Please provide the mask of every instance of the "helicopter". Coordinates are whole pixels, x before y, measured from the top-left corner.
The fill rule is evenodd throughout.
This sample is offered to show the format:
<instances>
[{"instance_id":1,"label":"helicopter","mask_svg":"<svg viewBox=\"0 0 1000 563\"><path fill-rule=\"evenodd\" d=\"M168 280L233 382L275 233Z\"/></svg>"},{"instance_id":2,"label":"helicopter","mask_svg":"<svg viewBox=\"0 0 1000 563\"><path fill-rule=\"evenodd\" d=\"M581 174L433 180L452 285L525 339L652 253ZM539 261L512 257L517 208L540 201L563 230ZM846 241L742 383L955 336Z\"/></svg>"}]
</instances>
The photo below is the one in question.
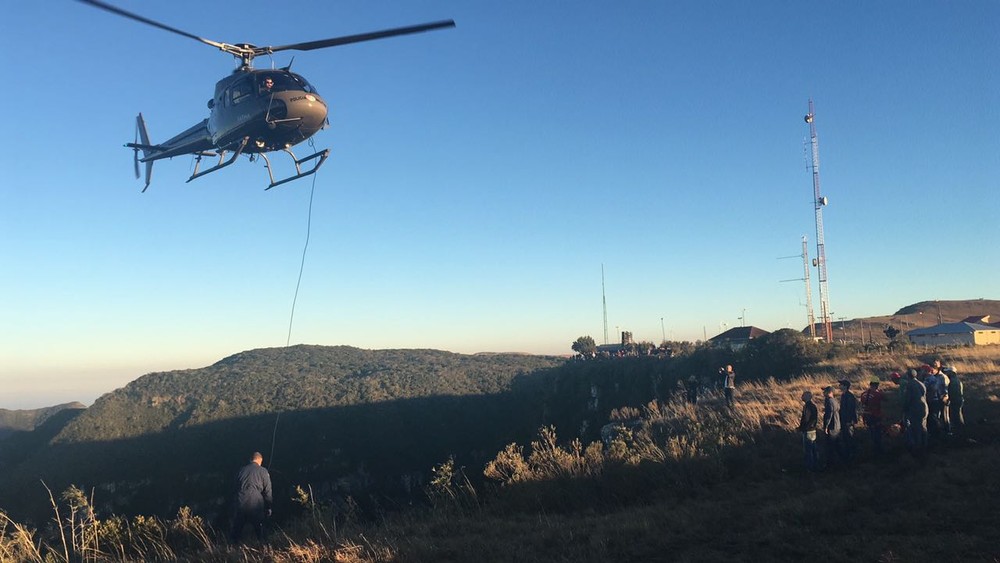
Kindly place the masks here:
<instances>
[{"instance_id":1,"label":"helicopter","mask_svg":"<svg viewBox=\"0 0 1000 563\"><path fill-rule=\"evenodd\" d=\"M271 183L265 190L314 174L329 156L330 150L325 149L300 159L291 151L291 147L309 139L316 133L329 125L327 105L312 85L301 75L291 72L290 65L279 69L257 70L252 65L254 57L287 50L306 51L434 30L456 26L453 20L446 20L352 35L278 46L259 47L247 43L231 44L209 40L97 0L79 0L85 4L204 43L234 56L240 62L232 73L217 82L213 97L208 101L209 117L162 143L151 143L142 113L137 116L135 141L123 146L133 149L136 179L140 178L140 163L145 164L145 191L150 185L153 163L158 160L189 154L195 157L194 171L187 182L232 165L240 155L247 155L252 162L258 155L264 162ZM281 151L290 155L295 167L295 174L276 181L267 152ZM218 158L218 162L207 169L199 170L202 157ZM312 165L303 171L302 164Z\"/></svg>"}]
</instances>

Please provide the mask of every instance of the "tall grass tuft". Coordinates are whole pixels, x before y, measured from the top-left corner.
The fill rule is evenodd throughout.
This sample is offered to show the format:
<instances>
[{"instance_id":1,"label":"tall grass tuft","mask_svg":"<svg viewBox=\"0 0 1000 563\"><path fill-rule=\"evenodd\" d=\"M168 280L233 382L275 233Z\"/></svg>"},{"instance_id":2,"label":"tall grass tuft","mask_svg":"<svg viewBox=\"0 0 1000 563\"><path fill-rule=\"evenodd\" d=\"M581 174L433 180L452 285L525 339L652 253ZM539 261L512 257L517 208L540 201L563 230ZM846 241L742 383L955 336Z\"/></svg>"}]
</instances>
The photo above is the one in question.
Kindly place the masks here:
<instances>
[{"instance_id":1,"label":"tall grass tuft","mask_svg":"<svg viewBox=\"0 0 1000 563\"><path fill-rule=\"evenodd\" d=\"M36 543L34 532L25 526L14 521L5 513L0 510L0 561L15 561L44 563L45 559L42 554L42 548L40 543Z\"/></svg>"}]
</instances>

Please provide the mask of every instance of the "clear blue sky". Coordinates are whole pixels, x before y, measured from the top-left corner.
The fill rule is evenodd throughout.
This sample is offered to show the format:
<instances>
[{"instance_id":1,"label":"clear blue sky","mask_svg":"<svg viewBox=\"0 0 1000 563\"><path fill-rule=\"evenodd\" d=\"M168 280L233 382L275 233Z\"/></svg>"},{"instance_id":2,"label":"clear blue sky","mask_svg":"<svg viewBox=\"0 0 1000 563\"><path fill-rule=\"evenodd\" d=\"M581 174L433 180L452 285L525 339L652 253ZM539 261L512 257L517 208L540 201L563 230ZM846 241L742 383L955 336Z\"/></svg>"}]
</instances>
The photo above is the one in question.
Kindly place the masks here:
<instances>
[{"instance_id":1,"label":"clear blue sky","mask_svg":"<svg viewBox=\"0 0 1000 563\"><path fill-rule=\"evenodd\" d=\"M317 177L310 242L291 334L291 343L563 354L581 334L602 341L601 266L605 267L609 332L630 329L638 340L700 339L741 321L770 330L805 327L804 284L779 280L802 277L800 251L802 234L815 255L812 185L805 154L807 100L814 98L820 147L831 309L837 318L886 314L923 299L998 298L1000 179L1000 3L993 0L950 2L651 1L509 2L246 2L241 4L118 0L120 6L212 40L277 45L450 18L458 28L306 53L281 52L272 59L307 76L331 106L331 127L314 138L333 153ZM148 192L131 175L134 116L142 110L154 142L164 140L206 117L215 82L233 69L233 59L211 47L71 1L5 3L0 25L6 49L0 205L0 408L31 408L71 400L88 402L148 372L201 367L246 349L284 346L305 237L311 181L301 180L267 192L262 163L245 162L185 185L193 162L187 156L157 163Z\"/></svg>"}]
</instances>

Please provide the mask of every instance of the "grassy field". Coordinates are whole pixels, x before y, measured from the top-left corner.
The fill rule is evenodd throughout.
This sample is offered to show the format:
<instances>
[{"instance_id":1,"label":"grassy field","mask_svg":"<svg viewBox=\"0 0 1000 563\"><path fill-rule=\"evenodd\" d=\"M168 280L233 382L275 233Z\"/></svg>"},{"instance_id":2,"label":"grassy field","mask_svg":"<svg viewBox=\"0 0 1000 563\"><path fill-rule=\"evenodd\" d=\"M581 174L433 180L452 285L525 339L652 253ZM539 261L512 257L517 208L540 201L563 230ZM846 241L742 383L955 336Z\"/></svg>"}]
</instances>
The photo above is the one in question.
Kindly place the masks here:
<instances>
[{"instance_id":1,"label":"grassy field","mask_svg":"<svg viewBox=\"0 0 1000 563\"><path fill-rule=\"evenodd\" d=\"M917 460L894 440L883 457L873 455L864 428L859 429L860 455L856 463L815 474L804 471L797 427L803 389L815 392L845 377L854 382L857 395L873 374L886 379L889 372L926 363L928 355L869 356L817 365L810 375L784 383L764 382L739 386L736 407L730 411L713 392L703 396L696 408L679 401L617 411L614 419L643 422L631 425L606 446L560 439L553 429L541 429L534 443L509 445L487 468L457 468L446 462L437 467L427 490L432 506L389 511L378 522L362 521L349 509L313 505L307 490L300 494L301 514L273 532L267 545L230 546L201 519L183 510L169 522L146 518L96 520L88 516L86 495L74 490L51 499L59 526L33 531L0 515L0 561L158 560L241 561L774 561L1000 561L1000 348L942 350L944 362L953 365L965 383L967 428L950 438L934 441L927 459ZM485 471L492 485L474 490L464 474ZM894 384L882 383L889 398L886 413L899 412Z\"/></svg>"}]
</instances>

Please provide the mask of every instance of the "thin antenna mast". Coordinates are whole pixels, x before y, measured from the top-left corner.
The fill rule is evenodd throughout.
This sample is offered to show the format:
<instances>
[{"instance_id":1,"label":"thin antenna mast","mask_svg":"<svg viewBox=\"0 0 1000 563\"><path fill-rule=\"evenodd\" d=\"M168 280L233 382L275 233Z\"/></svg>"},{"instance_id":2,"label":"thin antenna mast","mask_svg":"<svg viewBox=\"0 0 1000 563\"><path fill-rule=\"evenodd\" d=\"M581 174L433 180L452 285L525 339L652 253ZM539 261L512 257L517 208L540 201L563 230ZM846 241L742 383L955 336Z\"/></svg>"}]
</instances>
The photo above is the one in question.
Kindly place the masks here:
<instances>
[{"instance_id":1,"label":"thin antenna mast","mask_svg":"<svg viewBox=\"0 0 1000 563\"><path fill-rule=\"evenodd\" d=\"M814 194L814 202L817 244L817 255L813 262L818 271L819 291L822 322L824 326L825 337L827 342L832 342L833 338L832 324L829 309L828 282L823 223L822 214L822 207L828 203L827 198L821 196L819 173L819 160L818 141L814 119L814 107L811 97L808 102L809 111L804 120L809 124L812 152L812 171Z\"/></svg>"},{"instance_id":2,"label":"thin antenna mast","mask_svg":"<svg viewBox=\"0 0 1000 563\"><path fill-rule=\"evenodd\" d=\"M800 281L805 281L806 303L808 318L808 331L811 338L815 338L815 321L811 289L808 254L807 237L803 234L802 241L802 250L801 255L781 257L778 259L797 258L801 258L803 263L804 273L803 278L780 280L781 282Z\"/></svg>"},{"instance_id":3,"label":"thin antenna mast","mask_svg":"<svg viewBox=\"0 0 1000 563\"><path fill-rule=\"evenodd\" d=\"M802 254L804 273L804 278L806 294L806 304L809 324L808 325L810 337L815 338L815 318L812 298L809 263L807 238L804 234L802 237Z\"/></svg>"},{"instance_id":4,"label":"thin antenna mast","mask_svg":"<svg viewBox=\"0 0 1000 563\"><path fill-rule=\"evenodd\" d=\"M606 346L608 343L608 329L607 312L606 299L605 284L604 267L603 262L601 266L602 274L602 292L603 314L604 343Z\"/></svg>"}]
</instances>

